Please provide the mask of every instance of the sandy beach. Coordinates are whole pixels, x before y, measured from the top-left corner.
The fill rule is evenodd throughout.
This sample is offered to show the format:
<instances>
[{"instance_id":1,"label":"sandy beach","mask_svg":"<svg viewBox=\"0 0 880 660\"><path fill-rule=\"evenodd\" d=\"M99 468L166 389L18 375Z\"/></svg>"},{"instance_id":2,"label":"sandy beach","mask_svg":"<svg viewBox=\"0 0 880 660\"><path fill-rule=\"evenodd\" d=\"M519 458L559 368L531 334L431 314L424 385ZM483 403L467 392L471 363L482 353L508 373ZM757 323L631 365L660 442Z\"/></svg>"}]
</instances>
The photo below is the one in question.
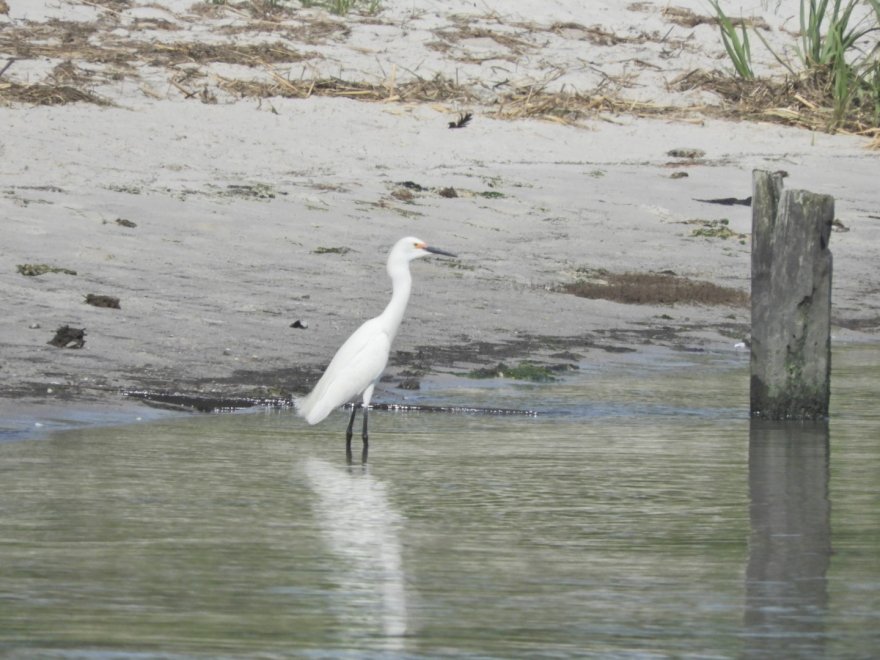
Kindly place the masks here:
<instances>
[{"instance_id":1,"label":"sandy beach","mask_svg":"<svg viewBox=\"0 0 880 660\"><path fill-rule=\"evenodd\" d=\"M833 234L835 342L876 341L880 330L880 209L877 192L880 158L867 137L814 131L766 118L738 119L713 93L676 84L690 72L729 69L715 24L678 22L666 2L582 2L445 3L382 1L377 12L335 16L322 9L273 5L194 3L182 0L53 3L36 0L8 0L8 12L0 20L0 96L0 280L4 301L0 330L0 392L7 408L22 397L40 401L108 401L133 388L238 395L305 392L348 333L384 307L391 289L383 265L394 241L409 234L460 255L414 263L415 290L389 365L390 374L454 371L511 360L612 362L620 352L658 345L688 351L733 351L748 335L749 311L746 305L638 304L577 297L561 290L575 281L626 272L665 273L749 291L751 208L700 201L750 196L752 169L786 170L786 185L835 196L838 224ZM762 16L769 42L784 50L795 42L797 2L728 3L730 15ZM566 92L604 98L591 112L579 106L566 114L534 107ZM81 348L59 348L48 343L62 325L86 330ZM763 76L781 72L781 65L756 45L756 65ZM676 1L685 16L707 14L705 2ZM86 304L89 294L118 298L119 309ZM44 93L39 102L9 98L12 88ZM18 267L42 263L58 271L28 276ZM395 400L393 379L375 400ZM83 93L81 100L48 101L55 94ZM473 117L462 129L448 127L468 113Z\"/></svg>"}]
</instances>

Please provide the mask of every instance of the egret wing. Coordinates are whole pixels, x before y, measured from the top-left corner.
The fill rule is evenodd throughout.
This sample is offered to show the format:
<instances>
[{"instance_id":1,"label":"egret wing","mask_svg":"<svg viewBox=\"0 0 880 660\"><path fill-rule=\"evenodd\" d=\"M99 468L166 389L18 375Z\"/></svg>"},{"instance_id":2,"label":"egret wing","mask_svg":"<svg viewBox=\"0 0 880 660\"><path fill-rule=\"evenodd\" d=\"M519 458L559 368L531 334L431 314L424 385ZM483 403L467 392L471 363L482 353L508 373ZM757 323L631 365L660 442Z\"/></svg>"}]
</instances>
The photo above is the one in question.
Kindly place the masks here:
<instances>
[{"instance_id":1,"label":"egret wing","mask_svg":"<svg viewBox=\"0 0 880 660\"><path fill-rule=\"evenodd\" d=\"M320 422L335 408L353 399L379 378L386 365L390 351L391 339L374 319L363 324L340 348L334 356L321 378L309 395L296 401L297 409L310 425Z\"/></svg>"}]
</instances>

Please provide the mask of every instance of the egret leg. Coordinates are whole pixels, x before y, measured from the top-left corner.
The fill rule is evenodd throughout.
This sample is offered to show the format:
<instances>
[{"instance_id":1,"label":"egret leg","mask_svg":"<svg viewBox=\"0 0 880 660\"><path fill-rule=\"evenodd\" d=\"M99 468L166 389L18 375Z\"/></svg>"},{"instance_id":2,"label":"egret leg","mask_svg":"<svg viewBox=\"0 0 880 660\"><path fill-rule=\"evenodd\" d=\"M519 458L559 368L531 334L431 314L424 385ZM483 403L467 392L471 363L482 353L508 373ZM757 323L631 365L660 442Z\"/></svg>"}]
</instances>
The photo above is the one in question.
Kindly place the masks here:
<instances>
[{"instance_id":1,"label":"egret leg","mask_svg":"<svg viewBox=\"0 0 880 660\"><path fill-rule=\"evenodd\" d=\"M353 434L353 426L358 406L357 404L353 404L352 411L349 422L346 432L346 444L347 450L350 454L351 448L351 441Z\"/></svg>"},{"instance_id":2,"label":"egret leg","mask_svg":"<svg viewBox=\"0 0 880 660\"><path fill-rule=\"evenodd\" d=\"M363 420L362 435L363 445L365 449L368 445L368 408L364 407L363 412Z\"/></svg>"},{"instance_id":3,"label":"egret leg","mask_svg":"<svg viewBox=\"0 0 880 660\"><path fill-rule=\"evenodd\" d=\"M370 384L365 390L363 394L363 401L362 405L363 409L363 419L362 436L364 451L366 451L368 444L368 411L370 402L374 388L374 384Z\"/></svg>"},{"instance_id":4,"label":"egret leg","mask_svg":"<svg viewBox=\"0 0 880 660\"><path fill-rule=\"evenodd\" d=\"M367 426L368 412L368 408L365 407L363 411L363 421L362 438L363 442L362 451L362 464L366 465L368 457L368 435Z\"/></svg>"}]
</instances>

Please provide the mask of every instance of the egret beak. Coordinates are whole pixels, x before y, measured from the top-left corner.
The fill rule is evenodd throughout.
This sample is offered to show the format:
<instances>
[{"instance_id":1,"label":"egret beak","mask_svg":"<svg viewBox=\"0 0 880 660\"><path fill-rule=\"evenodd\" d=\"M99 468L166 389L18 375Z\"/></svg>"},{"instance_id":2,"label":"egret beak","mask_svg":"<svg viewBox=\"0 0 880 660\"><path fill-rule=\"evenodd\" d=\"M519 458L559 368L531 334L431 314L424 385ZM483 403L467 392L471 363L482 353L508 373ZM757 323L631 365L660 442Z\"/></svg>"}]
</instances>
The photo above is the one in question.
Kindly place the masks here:
<instances>
[{"instance_id":1,"label":"egret beak","mask_svg":"<svg viewBox=\"0 0 880 660\"><path fill-rule=\"evenodd\" d=\"M437 248L431 247L426 245L422 248L430 253L434 254L443 255L451 257L457 257L457 255L447 251Z\"/></svg>"}]
</instances>

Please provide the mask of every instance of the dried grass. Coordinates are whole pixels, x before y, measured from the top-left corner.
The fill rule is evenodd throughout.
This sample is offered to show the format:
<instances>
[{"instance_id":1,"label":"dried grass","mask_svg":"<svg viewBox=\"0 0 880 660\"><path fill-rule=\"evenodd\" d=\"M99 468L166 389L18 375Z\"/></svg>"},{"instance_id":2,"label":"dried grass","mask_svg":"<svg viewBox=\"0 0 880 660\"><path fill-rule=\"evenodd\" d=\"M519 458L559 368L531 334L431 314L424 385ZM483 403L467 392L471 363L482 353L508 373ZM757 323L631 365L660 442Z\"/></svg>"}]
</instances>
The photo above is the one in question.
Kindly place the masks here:
<instances>
[{"instance_id":1,"label":"dried grass","mask_svg":"<svg viewBox=\"0 0 880 660\"><path fill-rule=\"evenodd\" d=\"M488 39L493 41L499 45L514 51L520 51L528 49L534 46L531 42L520 37L482 27L477 27L466 24L460 24L451 29L435 30L434 34L451 43L457 43L465 40Z\"/></svg>"},{"instance_id":2,"label":"dried grass","mask_svg":"<svg viewBox=\"0 0 880 660\"><path fill-rule=\"evenodd\" d=\"M363 82L355 82L334 78L290 80L270 70L271 81L257 81L218 77L219 87L228 93L241 97L263 98L280 97L305 99L314 96L326 96L348 98L374 102L477 103L480 99L477 90L457 83L439 75L429 80L419 79L401 83L378 84ZM526 118L537 118L551 121L569 123L606 113L614 114L625 113L641 116L665 116L680 115L685 111L671 107L624 100L612 95L584 95L566 92L548 92L540 85L518 88L498 97L494 102L495 108L488 113L500 119L512 120Z\"/></svg>"},{"instance_id":3,"label":"dried grass","mask_svg":"<svg viewBox=\"0 0 880 660\"><path fill-rule=\"evenodd\" d=\"M93 79L94 73L81 68L68 60L55 66L52 72L42 81L26 84L11 81L7 82L0 81L0 101L8 103L23 103L31 105L61 105L69 103L84 102L105 106L113 105L110 101L85 88ZM4 71L15 62L12 58L2 70Z\"/></svg>"},{"instance_id":4,"label":"dried grass","mask_svg":"<svg viewBox=\"0 0 880 660\"><path fill-rule=\"evenodd\" d=\"M56 28L45 25L38 25L0 35L0 50L12 53L16 58L51 58L98 63L118 64L145 63L155 66L166 66L189 62L201 64L221 63L252 65L267 63L298 62L316 56L293 49L281 41L257 44L178 42L166 43L125 39L106 40L101 44L92 43L90 37L94 34L94 30L75 24L76 28L59 27L63 32L59 35Z\"/></svg>"},{"instance_id":5,"label":"dried grass","mask_svg":"<svg viewBox=\"0 0 880 660\"><path fill-rule=\"evenodd\" d=\"M230 36L230 43L158 42L114 36L112 15L88 24L54 20L43 23L24 23L0 31L0 51L21 59L45 58L100 65L89 71L71 64L58 68L45 80L23 85L0 76L0 101L47 105L81 102L108 105L108 101L89 91L88 87L127 76L137 77L137 65L169 68L169 83L190 98L213 100L218 89L243 98L334 96L377 102L415 102L489 105L488 113L502 119L534 118L567 123L594 117L624 114L688 119L699 115L741 119L760 119L820 130L843 130L870 138L874 148L880 148L877 120L856 107L841 125L836 125L829 93L830 77L821 73L778 81L762 79L745 81L717 72L693 71L669 83L672 88L682 91L697 89L715 92L723 101L718 105L678 107L626 100L616 91L628 85L626 78L611 79L587 93L568 90L550 91L551 81L513 87L488 88L477 83L464 85L443 77L399 82L394 78L378 83L327 78L292 80L272 67L321 57L316 53L296 49L302 43L322 43L347 36L349 28L344 22L322 18L304 21L294 20L290 10L268 2L255 1L232 5L195 5L257 18L247 23L217 30ZM520 23L500 29L480 27L459 19L451 28L435 32L440 39L432 47L451 50L465 40L490 39L508 53L483 59L516 58L536 45L535 32L549 32L601 45L650 40L650 35L620 36L599 27L586 27L578 23L556 23L544 28ZM220 63L265 68L270 79L256 80L211 76L196 68ZM668 19L685 24L716 23L717 19L669 6L664 12ZM272 43L240 43L236 35L277 34ZM110 12L125 5L125 0L99 0ZM197 91L182 87L201 75ZM748 24L763 27L759 19L745 19ZM178 68L187 63L197 67Z\"/></svg>"},{"instance_id":6,"label":"dried grass","mask_svg":"<svg viewBox=\"0 0 880 660\"><path fill-rule=\"evenodd\" d=\"M690 9L675 7L667 7L663 9L662 14L671 22L684 27L693 28L702 24L706 24L714 26L718 24L718 18L715 16L710 16L697 14ZM769 24L761 17L752 16L743 18L731 18L730 20L734 27L739 27L744 24L748 27L770 30Z\"/></svg>"},{"instance_id":7,"label":"dried grass","mask_svg":"<svg viewBox=\"0 0 880 660\"><path fill-rule=\"evenodd\" d=\"M594 117L603 113L614 114L629 114L637 116L654 116L661 115L669 117L682 115L686 109L627 100L613 94L598 94L586 95L568 91L548 92L541 85L518 88L500 97L496 100L497 109L493 112L496 117L504 119L540 118L552 121L567 123L578 121L588 117Z\"/></svg>"},{"instance_id":8,"label":"dried grass","mask_svg":"<svg viewBox=\"0 0 880 660\"><path fill-rule=\"evenodd\" d=\"M218 32L233 36L243 34L251 35L257 33L276 33L293 42L314 45L324 43L331 40L341 40L349 36L351 30L349 26L342 22L324 19L317 19L302 23L292 23L288 21L274 20L261 20L242 25L227 26L218 30Z\"/></svg>"},{"instance_id":9,"label":"dried grass","mask_svg":"<svg viewBox=\"0 0 880 660\"><path fill-rule=\"evenodd\" d=\"M637 36L621 36L597 26L588 27L575 22L558 22L550 25L546 30L558 35L572 37L589 42L595 45L606 46L611 46L623 43L643 43L649 40L645 33Z\"/></svg>"},{"instance_id":10,"label":"dried grass","mask_svg":"<svg viewBox=\"0 0 880 660\"><path fill-rule=\"evenodd\" d=\"M281 2L274 0L251 0L233 3L226 0L215 2L197 1L189 7L188 12L191 14L208 18L222 18L231 14L242 17L255 19L259 21L279 22L291 19L299 9L299 5Z\"/></svg>"},{"instance_id":11,"label":"dried grass","mask_svg":"<svg viewBox=\"0 0 880 660\"><path fill-rule=\"evenodd\" d=\"M132 42L119 42L109 46L92 43L91 38L95 30L76 24L58 26L62 30L60 34L50 25L38 24L34 25L29 24L25 29L0 31L0 51L11 53L16 59L55 59L81 63L102 64L118 67L128 67L131 61L137 59L137 50Z\"/></svg>"},{"instance_id":12,"label":"dried grass","mask_svg":"<svg viewBox=\"0 0 880 660\"><path fill-rule=\"evenodd\" d=\"M468 23L459 21L453 27L434 30L437 40L428 42L424 45L433 50L449 54L456 46L461 52L456 55L450 55L453 59L463 62L480 64L487 61L498 60L514 62L527 51L534 48L535 44L522 36L472 25ZM479 54L472 54L467 51L467 40L490 40L505 50L505 53Z\"/></svg>"},{"instance_id":13,"label":"dried grass","mask_svg":"<svg viewBox=\"0 0 880 660\"><path fill-rule=\"evenodd\" d=\"M220 88L227 92L242 97L265 98L273 97L306 98L313 96L323 96L347 98L376 102L472 102L476 99L469 90L439 75L429 81L420 79L408 82L395 84L377 84L362 82L353 82L335 78L291 80L271 71L272 81L251 81L218 77Z\"/></svg>"},{"instance_id":14,"label":"dried grass","mask_svg":"<svg viewBox=\"0 0 880 660\"><path fill-rule=\"evenodd\" d=\"M137 43L137 49L133 54L135 58L147 60L152 66L173 65L188 63L204 64L219 63L253 66L270 64L299 62L316 56L312 54L304 54L290 48L280 40L270 44L251 44L245 45L180 42L171 44L155 43Z\"/></svg>"},{"instance_id":15,"label":"dried grass","mask_svg":"<svg viewBox=\"0 0 880 660\"><path fill-rule=\"evenodd\" d=\"M85 102L103 106L110 106L111 102L91 92L71 85L54 82L42 82L30 84L0 83L0 101L11 102L48 106L79 102Z\"/></svg>"},{"instance_id":16,"label":"dried grass","mask_svg":"<svg viewBox=\"0 0 880 660\"><path fill-rule=\"evenodd\" d=\"M672 81L671 87L683 91L698 89L713 92L722 98L724 104L709 112L729 118L767 120L822 131L840 130L847 132L864 134L876 128L874 116L867 109L863 110L855 106L841 122L835 117L830 89L830 77L821 71L796 77L790 76L780 80L761 78L746 80L717 72L694 70Z\"/></svg>"}]
</instances>

